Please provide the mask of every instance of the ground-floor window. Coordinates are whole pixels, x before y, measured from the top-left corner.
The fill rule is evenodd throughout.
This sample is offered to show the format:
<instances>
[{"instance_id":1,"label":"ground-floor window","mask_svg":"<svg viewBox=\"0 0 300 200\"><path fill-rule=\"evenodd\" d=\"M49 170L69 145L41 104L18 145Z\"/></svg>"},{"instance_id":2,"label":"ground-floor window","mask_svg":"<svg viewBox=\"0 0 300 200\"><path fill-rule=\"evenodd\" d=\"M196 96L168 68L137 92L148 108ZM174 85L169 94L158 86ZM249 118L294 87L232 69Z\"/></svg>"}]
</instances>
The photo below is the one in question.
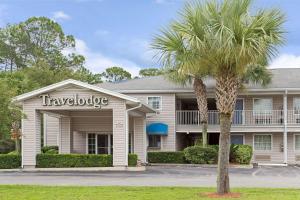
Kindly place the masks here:
<instances>
[{"instance_id":1,"label":"ground-floor window","mask_svg":"<svg viewBox=\"0 0 300 200\"><path fill-rule=\"evenodd\" d=\"M264 134L266 135L261 134L259 135L254 135L254 150L271 150L272 148L272 136L269 134Z\"/></svg>"},{"instance_id":2,"label":"ground-floor window","mask_svg":"<svg viewBox=\"0 0 300 200\"><path fill-rule=\"evenodd\" d=\"M88 154L112 154L113 152L113 141L112 134L103 134L89 133L87 139L87 150Z\"/></svg>"},{"instance_id":3,"label":"ground-floor window","mask_svg":"<svg viewBox=\"0 0 300 200\"><path fill-rule=\"evenodd\" d=\"M295 135L295 150L300 150L300 135Z\"/></svg>"},{"instance_id":4,"label":"ground-floor window","mask_svg":"<svg viewBox=\"0 0 300 200\"><path fill-rule=\"evenodd\" d=\"M149 135L148 138L149 143L148 146L150 148L160 148L161 146L161 136L159 135Z\"/></svg>"},{"instance_id":5,"label":"ground-floor window","mask_svg":"<svg viewBox=\"0 0 300 200\"><path fill-rule=\"evenodd\" d=\"M244 135L238 134L240 135L236 134L232 134L230 137L231 141L231 144L244 144Z\"/></svg>"}]
</instances>

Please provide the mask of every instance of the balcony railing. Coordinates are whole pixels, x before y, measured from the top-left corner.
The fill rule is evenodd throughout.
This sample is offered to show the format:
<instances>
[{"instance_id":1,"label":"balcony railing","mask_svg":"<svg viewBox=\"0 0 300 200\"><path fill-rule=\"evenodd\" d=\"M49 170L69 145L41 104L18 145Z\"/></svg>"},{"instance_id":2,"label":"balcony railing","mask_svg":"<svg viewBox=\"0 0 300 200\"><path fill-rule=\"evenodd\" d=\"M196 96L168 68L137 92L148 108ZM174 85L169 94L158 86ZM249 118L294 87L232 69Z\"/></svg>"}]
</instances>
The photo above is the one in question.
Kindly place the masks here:
<instances>
[{"instance_id":1,"label":"balcony railing","mask_svg":"<svg viewBox=\"0 0 300 200\"><path fill-rule=\"evenodd\" d=\"M268 110L264 111L244 110L236 110L233 115L232 122L232 126L255 125L263 126L272 125L283 125L284 121L284 112L281 110ZM195 110L177 110L176 113L176 121L177 125L200 125L200 115L199 111ZM215 125L219 124L219 111L208 111L208 124ZM300 114L296 115L288 112L288 123L293 124L300 124Z\"/></svg>"}]
</instances>

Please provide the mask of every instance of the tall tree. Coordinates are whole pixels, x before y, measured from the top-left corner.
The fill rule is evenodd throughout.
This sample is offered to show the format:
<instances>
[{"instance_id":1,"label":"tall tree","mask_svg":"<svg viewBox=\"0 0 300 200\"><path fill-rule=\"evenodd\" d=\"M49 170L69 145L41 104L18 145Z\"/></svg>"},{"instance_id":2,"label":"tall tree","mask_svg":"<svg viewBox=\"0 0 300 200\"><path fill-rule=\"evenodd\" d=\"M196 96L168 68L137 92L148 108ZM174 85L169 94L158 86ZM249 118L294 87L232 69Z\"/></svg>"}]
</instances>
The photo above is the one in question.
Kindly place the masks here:
<instances>
[{"instance_id":1,"label":"tall tree","mask_svg":"<svg viewBox=\"0 0 300 200\"><path fill-rule=\"evenodd\" d=\"M117 82L119 81L131 79L131 74L122 68L120 67L115 66L113 67L107 68L102 74L103 77L109 82Z\"/></svg>"},{"instance_id":2,"label":"tall tree","mask_svg":"<svg viewBox=\"0 0 300 200\"><path fill-rule=\"evenodd\" d=\"M168 28L162 31L162 33L155 38L152 47L158 51L158 56L162 64L166 71L165 76L172 81L179 84L184 85L188 83L192 83L195 94L197 101L198 108L200 115L200 123L202 127L202 140L204 148L207 144L208 115L207 99L206 86L202 80L211 73L210 68L198 67L198 62L194 58L194 51L198 51L192 47L188 48L186 46L187 43L184 40L184 36L181 32L176 29L176 23L172 23Z\"/></svg>"},{"instance_id":3,"label":"tall tree","mask_svg":"<svg viewBox=\"0 0 300 200\"><path fill-rule=\"evenodd\" d=\"M144 68L146 69L141 69L139 72L139 76L144 77L154 76L158 76L163 74L163 71L161 69L155 68Z\"/></svg>"},{"instance_id":4,"label":"tall tree","mask_svg":"<svg viewBox=\"0 0 300 200\"><path fill-rule=\"evenodd\" d=\"M60 25L52 20L45 17L32 17L21 23L9 25L0 30L0 66L4 71L10 70L10 71L39 64L40 62L46 63L53 68L65 67L76 68L81 67L84 62L84 57L73 53L68 54L64 53L64 50L75 47L75 40L73 36L69 35L65 35Z\"/></svg>"},{"instance_id":5,"label":"tall tree","mask_svg":"<svg viewBox=\"0 0 300 200\"><path fill-rule=\"evenodd\" d=\"M194 56L189 58L199 65L192 65L196 68L210 69L214 73L209 74L216 79L216 100L217 108L220 114L220 133L219 148L218 167L217 190L218 194L224 194L230 192L228 171L229 161L230 133L232 117L239 88L242 86L246 73L251 66L257 65L260 60L268 60L277 53L277 46L283 44L283 37L284 33L283 29L284 17L281 11L277 9L261 9L255 12L251 9L252 0L224 0L222 1L199 1L187 4L181 14L182 18L175 23L174 27L182 36L185 49L192 51Z\"/></svg>"}]
</instances>

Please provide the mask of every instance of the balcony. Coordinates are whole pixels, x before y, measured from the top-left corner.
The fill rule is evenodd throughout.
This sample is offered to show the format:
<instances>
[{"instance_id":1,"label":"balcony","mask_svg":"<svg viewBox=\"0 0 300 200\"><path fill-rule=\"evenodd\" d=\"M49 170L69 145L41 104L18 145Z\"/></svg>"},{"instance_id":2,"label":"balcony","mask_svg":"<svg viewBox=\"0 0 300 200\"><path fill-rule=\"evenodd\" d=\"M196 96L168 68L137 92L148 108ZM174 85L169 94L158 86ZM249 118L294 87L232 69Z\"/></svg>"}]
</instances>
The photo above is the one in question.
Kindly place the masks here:
<instances>
[{"instance_id":1,"label":"balcony","mask_svg":"<svg viewBox=\"0 0 300 200\"><path fill-rule=\"evenodd\" d=\"M233 116L232 122L232 126L284 126L284 110L267 110L263 111L245 110L235 110ZM200 126L200 114L198 110L176 110L176 125L191 125ZM296 125L300 125L300 113L296 114L293 110L287 110L287 124ZM208 125L219 125L219 115L218 111L214 111L210 110L208 113Z\"/></svg>"}]
</instances>

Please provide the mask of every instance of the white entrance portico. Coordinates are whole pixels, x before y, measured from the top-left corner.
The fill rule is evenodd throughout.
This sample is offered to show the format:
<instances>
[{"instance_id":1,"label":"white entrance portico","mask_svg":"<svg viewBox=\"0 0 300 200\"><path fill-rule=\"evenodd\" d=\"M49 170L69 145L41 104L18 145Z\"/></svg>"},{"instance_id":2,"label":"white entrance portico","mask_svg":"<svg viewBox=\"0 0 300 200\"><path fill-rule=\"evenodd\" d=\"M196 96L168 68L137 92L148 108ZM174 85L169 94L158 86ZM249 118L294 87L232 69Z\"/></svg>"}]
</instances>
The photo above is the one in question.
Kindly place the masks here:
<instances>
[{"instance_id":1,"label":"white entrance portico","mask_svg":"<svg viewBox=\"0 0 300 200\"><path fill-rule=\"evenodd\" d=\"M113 155L113 166L128 166L128 155L129 151L138 155L138 159L142 162L146 162L146 123L145 121L147 113L155 113L155 110L143 104L135 98L78 81L72 80L67 80L24 94L17 97L13 100L21 105L26 116L22 121L22 167L36 167L36 155L41 152L42 130L44 131L43 139L46 144L51 135L44 130L53 129L52 133L55 133L57 138L57 143L59 147L59 153L67 154L72 153L107 153ZM45 124L49 119L53 119L52 123ZM44 120L44 125L41 121Z\"/></svg>"}]
</instances>

